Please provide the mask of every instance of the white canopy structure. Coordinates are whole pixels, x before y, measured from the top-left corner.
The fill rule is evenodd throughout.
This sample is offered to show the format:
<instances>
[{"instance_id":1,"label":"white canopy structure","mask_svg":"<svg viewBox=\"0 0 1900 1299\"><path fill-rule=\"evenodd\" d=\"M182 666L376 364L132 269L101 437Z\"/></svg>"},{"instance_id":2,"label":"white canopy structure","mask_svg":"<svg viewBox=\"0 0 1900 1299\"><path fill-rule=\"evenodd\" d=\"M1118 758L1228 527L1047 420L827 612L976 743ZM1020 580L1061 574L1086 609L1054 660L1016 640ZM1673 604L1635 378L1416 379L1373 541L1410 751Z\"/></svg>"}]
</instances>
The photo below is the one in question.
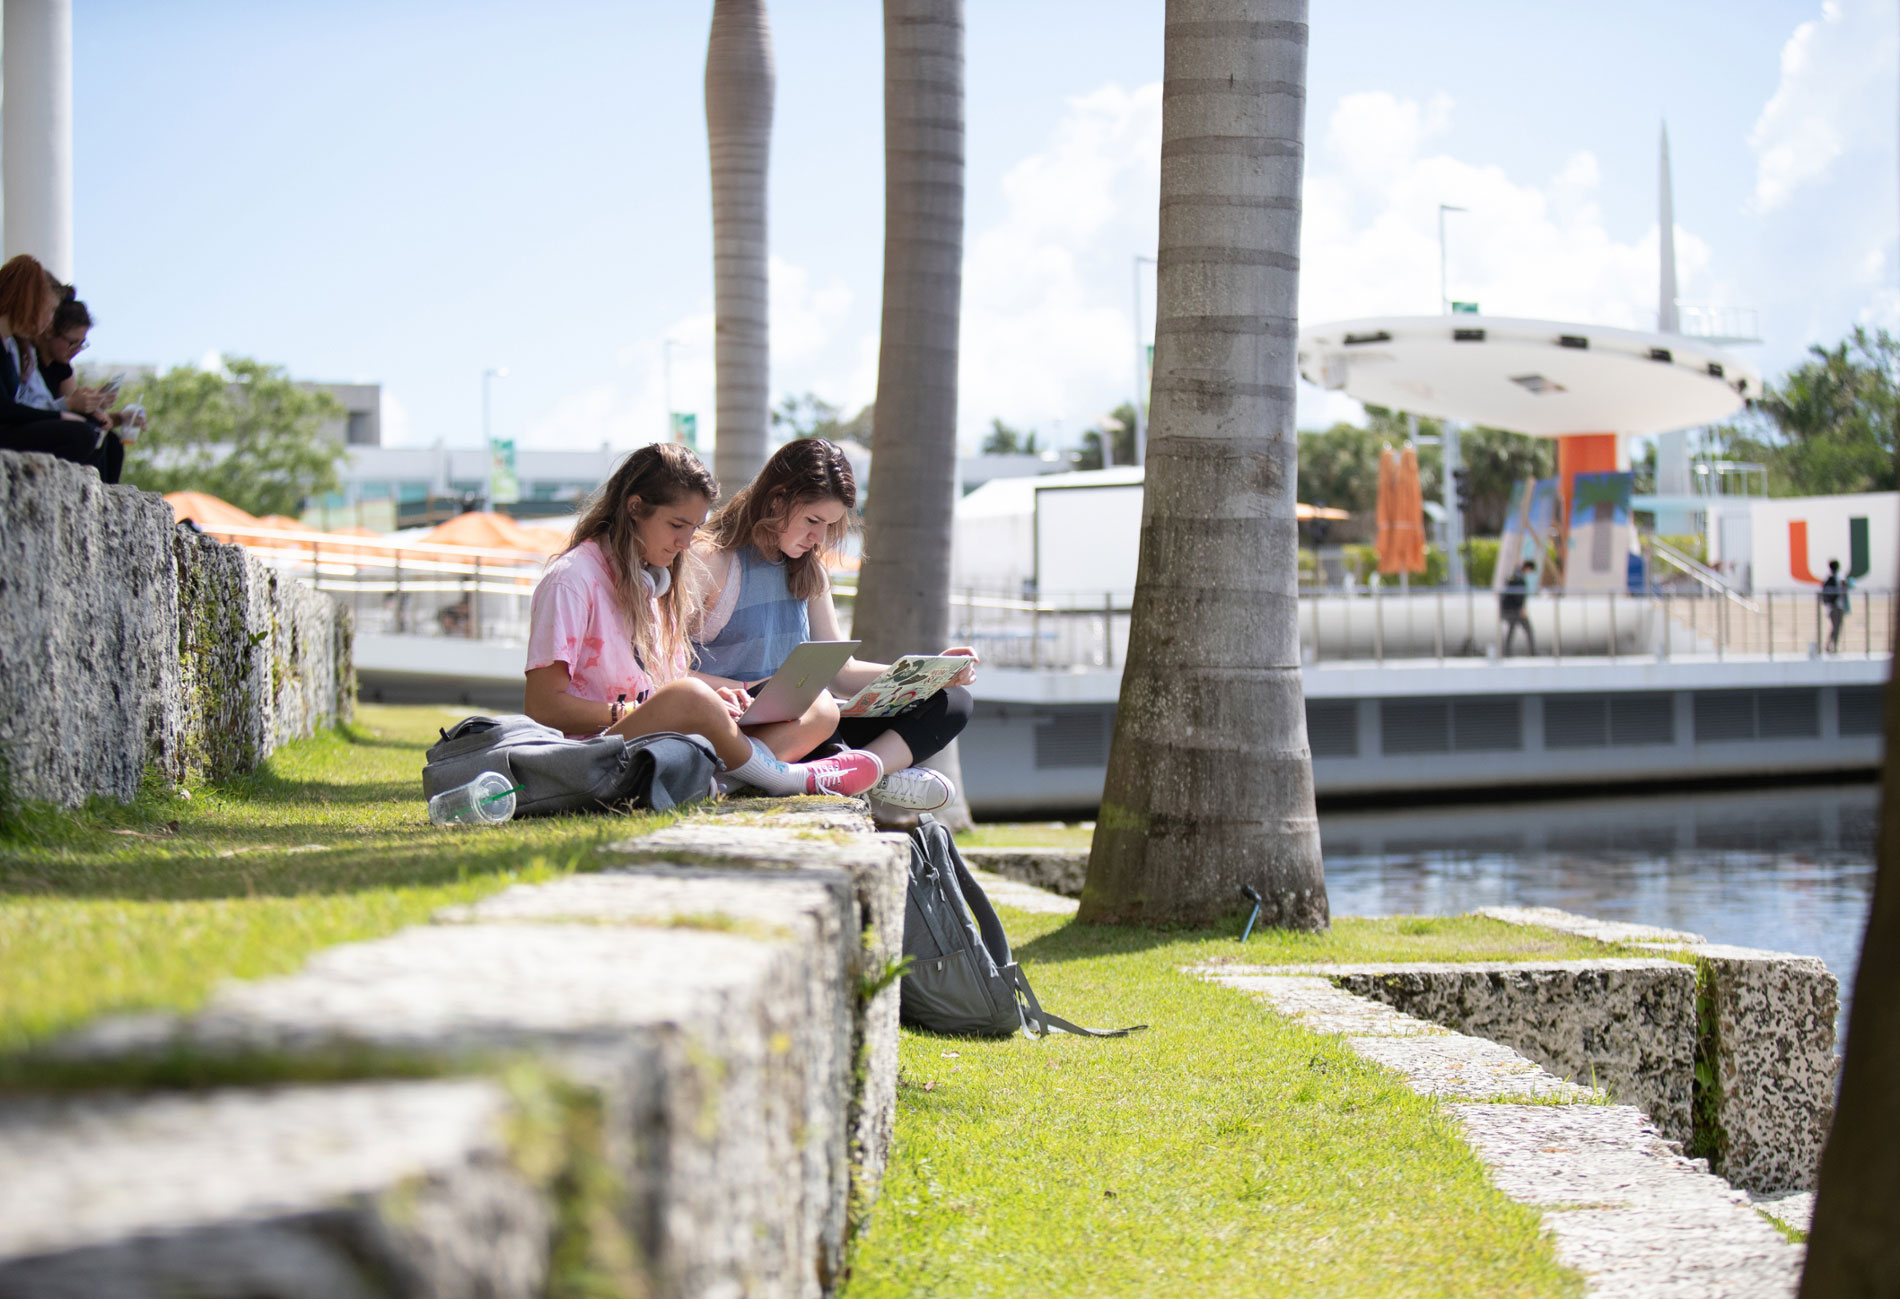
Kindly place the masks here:
<instances>
[{"instance_id":1,"label":"white canopy structure","mask_svg":"<svg viewBox=\"0 0 1900 1299\"><path fill-rule=\"evenodd\" d=\"M1650 434L1711 423L1731 416L1762 391L1759 371L1722 349L1684 336L1559 322L1462 315L1420 317L1377 317L1313 326L1300 334L1299 367L1308 381L1365 402L1403 411L1549 437L1583 434Z\"/></svg>"}]
</instances>

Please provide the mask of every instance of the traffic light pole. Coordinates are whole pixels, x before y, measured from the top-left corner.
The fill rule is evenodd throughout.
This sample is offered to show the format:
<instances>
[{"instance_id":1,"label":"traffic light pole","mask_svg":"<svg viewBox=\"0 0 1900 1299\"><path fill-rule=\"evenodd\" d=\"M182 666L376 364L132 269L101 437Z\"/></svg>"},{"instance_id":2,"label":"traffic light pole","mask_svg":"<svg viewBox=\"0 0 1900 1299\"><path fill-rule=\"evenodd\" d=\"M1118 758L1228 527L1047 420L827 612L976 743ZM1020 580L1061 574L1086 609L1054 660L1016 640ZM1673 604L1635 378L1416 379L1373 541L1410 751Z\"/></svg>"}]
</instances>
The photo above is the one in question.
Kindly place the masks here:
<instances>
[{"instance_id":1,"label":"traffic light pole","mask_svg":"<svg viewBox=\"0 0 1900 1299\"><path fill-rule=\"evenodd\" d=\"M1442 423L1441 452L1442 457L1445 513L1445 536L1450 584L1453 589L1464 589L1467 585L1466 566L1463 554L1465 535L1465 494L1457 489L1464 474L1460 454L1459 425L1455 420L1445 419Z\"/></svg>"}]
</instances>

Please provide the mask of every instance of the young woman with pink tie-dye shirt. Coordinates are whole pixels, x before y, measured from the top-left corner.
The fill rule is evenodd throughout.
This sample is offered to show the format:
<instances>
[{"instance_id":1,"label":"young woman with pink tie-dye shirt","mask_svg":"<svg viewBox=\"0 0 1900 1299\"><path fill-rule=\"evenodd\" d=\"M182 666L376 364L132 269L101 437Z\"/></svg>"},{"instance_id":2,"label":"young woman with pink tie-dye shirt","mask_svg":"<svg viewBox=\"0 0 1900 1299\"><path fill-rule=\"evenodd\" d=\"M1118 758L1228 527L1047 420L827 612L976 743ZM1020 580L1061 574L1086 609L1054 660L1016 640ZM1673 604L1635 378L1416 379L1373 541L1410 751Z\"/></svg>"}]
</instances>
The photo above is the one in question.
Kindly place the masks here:
<instances>
[{"instance_id":1,"label":"young woman with pink tie-dye shirt","mask_svg":"<svg viewBox=\"0 0 1900 1299\"><path fill-rule=\"evenodd\" d=\"M665 731L702 735L712 742L730 780L773 793L860 793L879 778L874 761L847 753L819 762L788 764L774 756L769 727L749 736L735 722L751 701L742 690L710 685L690 675L683 586L692 540L717 495L717 485L696 455L677 444L654 444L630 453L592 500L575 527L568 549L551 562L532 599L524 710L531 718L571 735L610 733L630 738ZM778 727L828 732L836 720L834 716L795 719Z\"/></svg>"}]
</instances>

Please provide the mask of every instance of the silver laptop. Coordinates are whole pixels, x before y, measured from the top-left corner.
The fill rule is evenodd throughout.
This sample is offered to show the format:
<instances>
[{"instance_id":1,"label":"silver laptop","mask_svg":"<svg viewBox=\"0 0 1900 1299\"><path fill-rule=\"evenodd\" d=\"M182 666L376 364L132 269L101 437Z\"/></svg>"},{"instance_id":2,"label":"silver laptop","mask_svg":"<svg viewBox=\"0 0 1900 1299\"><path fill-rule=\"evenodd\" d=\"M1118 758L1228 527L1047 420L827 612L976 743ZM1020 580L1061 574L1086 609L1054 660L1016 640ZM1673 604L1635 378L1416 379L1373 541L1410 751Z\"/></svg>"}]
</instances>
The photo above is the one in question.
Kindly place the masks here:
<instances>
[{"instance_id":1,"label":"silver laptop","mask_svg":"<svg viewBox=\"0 0 1900 1299\"><path fill-rule=\"evenodd\" d=\"M754 695L752 704L737 720L741 726L767 724L797 718L830 683L862 642L855 640L807 641L797 646L779 669Z\"/></svg>"}]
</instances>

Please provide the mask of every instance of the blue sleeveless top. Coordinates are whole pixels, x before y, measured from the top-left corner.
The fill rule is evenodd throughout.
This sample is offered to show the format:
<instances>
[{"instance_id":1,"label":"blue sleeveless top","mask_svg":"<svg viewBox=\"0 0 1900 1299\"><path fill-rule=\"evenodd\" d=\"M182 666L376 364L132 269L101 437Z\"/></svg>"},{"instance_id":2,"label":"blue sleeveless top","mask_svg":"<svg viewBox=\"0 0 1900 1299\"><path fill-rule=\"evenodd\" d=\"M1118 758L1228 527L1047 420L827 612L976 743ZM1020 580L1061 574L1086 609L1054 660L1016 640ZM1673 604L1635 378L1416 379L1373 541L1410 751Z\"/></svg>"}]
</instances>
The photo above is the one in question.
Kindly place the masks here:
<instances>
[{"instance_id":1,"label":"blue sleeveless top","mask_svg":"<svg viewBox=\"0 0 1900 1299\"><path fill-rule=\"evenodd\" d=\"M792 596L788 590L783 561L775 562L762 558L755 547L747 544L738 551L727 580L740 582L736 606L726 624L710 642L694 642L698 671L742 681L756 681L774 674L796 646L810 638L808 604Z\"/></svg>"}]
</instances>

